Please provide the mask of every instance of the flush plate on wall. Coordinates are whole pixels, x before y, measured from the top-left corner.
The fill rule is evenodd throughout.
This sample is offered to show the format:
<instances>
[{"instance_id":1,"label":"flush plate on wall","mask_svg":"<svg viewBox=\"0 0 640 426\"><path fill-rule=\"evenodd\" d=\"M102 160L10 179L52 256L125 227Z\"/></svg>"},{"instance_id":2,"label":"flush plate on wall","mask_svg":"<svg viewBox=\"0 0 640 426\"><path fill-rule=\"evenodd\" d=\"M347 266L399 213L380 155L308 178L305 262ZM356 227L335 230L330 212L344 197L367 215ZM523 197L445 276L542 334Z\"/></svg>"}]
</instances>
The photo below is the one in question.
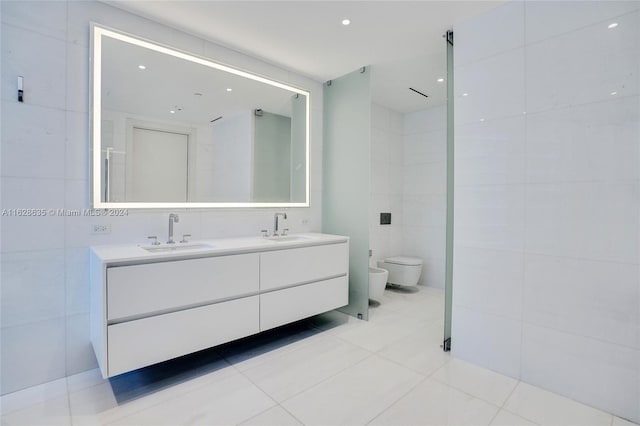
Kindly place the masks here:
<instances>
[{"instance_id":1,"label":"flush plate on wall","mask_svg":"<svg viewBox=\"0 0 640 426\"><path fill-rule=\"evenodd\" d=\"M391 224L391 213L380 213L380 224L383 225L387 225Z\"/></svg>"}]
</instances>

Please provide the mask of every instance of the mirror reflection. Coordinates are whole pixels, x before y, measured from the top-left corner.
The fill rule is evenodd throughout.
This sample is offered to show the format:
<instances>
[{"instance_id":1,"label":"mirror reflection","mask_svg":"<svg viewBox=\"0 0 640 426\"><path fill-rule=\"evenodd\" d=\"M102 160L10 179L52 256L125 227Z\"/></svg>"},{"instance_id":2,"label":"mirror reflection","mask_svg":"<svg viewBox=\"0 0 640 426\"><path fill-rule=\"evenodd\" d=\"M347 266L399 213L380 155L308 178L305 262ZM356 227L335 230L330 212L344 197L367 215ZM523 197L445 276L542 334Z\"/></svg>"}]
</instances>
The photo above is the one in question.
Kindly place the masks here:
<instances>
[{"instance_id":1,"label":"mirror reflection","mask_svg":"<svg viewBox=\"0 0 640 426\"><path fill-rule=\"evenodd\" d=\"M135 207L162 204L173 207L204 206L308 205L308 92L164 47L143 41L96 26L94 32L94 158L94 202L106 208L111 202L122 208L123 204L136 203Z\"/></svg>"}]
</instances>

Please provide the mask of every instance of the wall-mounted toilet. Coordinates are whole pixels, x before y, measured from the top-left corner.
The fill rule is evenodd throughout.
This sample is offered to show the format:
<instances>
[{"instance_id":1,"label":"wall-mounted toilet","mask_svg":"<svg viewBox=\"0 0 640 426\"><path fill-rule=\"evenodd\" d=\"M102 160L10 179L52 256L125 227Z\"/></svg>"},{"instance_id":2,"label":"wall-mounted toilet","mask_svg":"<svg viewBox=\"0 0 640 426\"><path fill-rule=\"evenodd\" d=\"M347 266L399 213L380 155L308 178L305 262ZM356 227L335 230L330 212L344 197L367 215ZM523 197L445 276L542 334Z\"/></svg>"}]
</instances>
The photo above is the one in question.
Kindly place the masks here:
<instances>
[{"instance_id":1,"label":"wall-mounted toilet","mask_svg":"<svg viewBox=\"0 0 640 426\"><path fill-rule=\"evenodd\" d=\"M407 287L416 287L421 274L423 263L422 259L414 257L404 256L394 256L382 260L378 260L377 265L378 267L389 271L387 283Z\"/></svg>"}]
</instances>

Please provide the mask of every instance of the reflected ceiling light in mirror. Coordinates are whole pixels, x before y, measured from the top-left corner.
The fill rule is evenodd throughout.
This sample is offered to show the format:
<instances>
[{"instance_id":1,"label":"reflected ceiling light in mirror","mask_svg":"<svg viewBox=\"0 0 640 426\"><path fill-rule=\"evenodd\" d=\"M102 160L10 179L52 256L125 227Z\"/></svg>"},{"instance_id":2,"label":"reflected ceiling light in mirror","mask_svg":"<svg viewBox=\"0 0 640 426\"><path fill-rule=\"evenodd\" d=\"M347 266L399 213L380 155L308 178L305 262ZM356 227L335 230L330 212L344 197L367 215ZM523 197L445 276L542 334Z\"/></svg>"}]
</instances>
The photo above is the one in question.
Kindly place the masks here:
<instances>
[{"instance_id":1,"label":"reflected ceiling light in mirror","mask_svg":"<svg viewBox=\"0 0 640 426\"><path fill-rule=\"evenodd\" d=\"M351 24L351 20L347 18L346 18L341 21L341 22L343 26L347 26Z\"/></svg>"},{"instance_id":2,"label":"reflected ceiling light in mirror","mask_svg":"<svg viewBox=\"0 0 640 426\"><path fill-rule=\"evenodd\" d=\"M608 25L608 29L612 29L617 27L619 25L617 24L619 23L615 22L613 23L612 23Z\"/></svg>"},{"instance_id":3,"label":"reflected ceiling light in mirror","mask_svg":"<svg viewBox=\"0 0 640 426\"><path fill-rule=\"evenodd\" d=\"M138 68L141 70L146 70L146 66L141 64L142 65L138 65Z\"/></svg>"},{"instance_id":4,"label":"reflected ceiling light in mirror","mask_svg":"<svg viewBox=\"0 0 640 426\"><path fill-rule=\"evenodd\" d=\"M171 110L169 111L171 114L175 114L177 112L175 110Z\"/></svg>"},{"instance_id":5,"label":"reflected ceiling light in mirror","mask_svg":"<svg viewBox=\"0 0 640 426\"><path fill-rule=\"evenodd\" d=\"M228 92L230 92L234 89L230 88L226 88L227 93Z\"/></svg>"},{"instance_id":6,"label":"reflected ceiling light in mirror","mask_svg":"<svg viewBox=\"0 0 640 426\"><path fill-rule=\"evenodd\" d=\"M439 78L438 77L437 82L440 83L444 82L444 78Z\"/></svg>"},{"instance_id":7,"label":"reflected ceiling light in mirror","mask_svg":"<svg viewBox=\"0 0 640 426\"><path fill-rule=\"evenodd\" d=\"M613 96L617 95L617 91L613 91L609 94Z\"/></svg>"},{"instance_id":8,"label":"reflected ceiling light in mirror","mask_svg":"<svg viewBox=\"0 0 640 426\"><path fill-rule=\"evenodd\" d=\"M463 93L462 95L463 97L467 97L468 95L468 93Z\"/></svg>"}]
</instances>

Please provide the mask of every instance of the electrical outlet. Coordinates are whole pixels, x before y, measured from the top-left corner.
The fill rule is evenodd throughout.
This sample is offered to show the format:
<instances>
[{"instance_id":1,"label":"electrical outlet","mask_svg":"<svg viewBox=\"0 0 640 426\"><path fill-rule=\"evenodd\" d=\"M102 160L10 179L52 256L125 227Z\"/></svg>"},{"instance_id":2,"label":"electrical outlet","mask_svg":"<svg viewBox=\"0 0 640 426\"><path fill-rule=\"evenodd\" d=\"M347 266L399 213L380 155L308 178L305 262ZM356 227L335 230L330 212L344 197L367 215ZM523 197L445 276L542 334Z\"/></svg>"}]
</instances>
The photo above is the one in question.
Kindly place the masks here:
<instances>
[{"instance_id":1,"label":"electrical outlet","mask_svg":"<svg viewBox=\"0 0 640 426\"><path fill-rule=\"evenodd\" d=\"M108 224L93 224L91 230L93 235L94 234L110 234L111 232L111 226Z\"/></svg>"}]
</instances>

